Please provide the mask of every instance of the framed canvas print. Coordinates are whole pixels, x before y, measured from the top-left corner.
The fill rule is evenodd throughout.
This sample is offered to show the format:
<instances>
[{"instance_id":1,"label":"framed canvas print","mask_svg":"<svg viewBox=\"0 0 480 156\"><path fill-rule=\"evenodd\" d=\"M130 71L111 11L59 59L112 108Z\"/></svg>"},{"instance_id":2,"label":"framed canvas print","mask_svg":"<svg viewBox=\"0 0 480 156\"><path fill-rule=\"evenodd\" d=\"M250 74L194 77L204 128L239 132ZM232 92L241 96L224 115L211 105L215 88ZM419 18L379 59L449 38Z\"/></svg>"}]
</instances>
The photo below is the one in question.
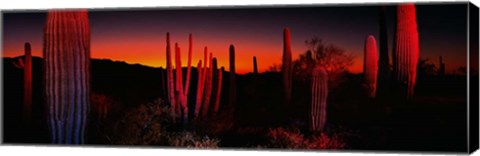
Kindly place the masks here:
<instances>
[{"instance_id":1,"label":"framed canvas print","mask_svg":"<svg viewBox=\"0 0 480 156\"><path fill-rule=\"evenodd\" d=\"M190 149L237 149L262 151L345 152L411 152L468 154L478 149L479 73L479 8L470 2L410 2L404 3L268 5L238 6L54 9L1 10L2 36L1 70L2 80L2 143L8 145L77 147L140 147Z\"/></svg>"}]
</instances>

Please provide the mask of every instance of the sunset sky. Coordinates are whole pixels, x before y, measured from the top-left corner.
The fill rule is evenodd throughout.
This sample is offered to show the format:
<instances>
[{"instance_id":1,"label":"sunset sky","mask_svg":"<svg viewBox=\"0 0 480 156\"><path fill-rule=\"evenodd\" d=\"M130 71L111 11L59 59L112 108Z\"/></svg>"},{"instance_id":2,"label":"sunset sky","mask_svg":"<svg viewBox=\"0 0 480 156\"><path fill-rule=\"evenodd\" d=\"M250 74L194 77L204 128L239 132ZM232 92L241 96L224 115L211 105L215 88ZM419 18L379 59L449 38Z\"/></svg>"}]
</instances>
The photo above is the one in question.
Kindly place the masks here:
<instances>
[{"instance_id":1,"label":"sunset sky","mask_svg":"<svg viewBox=\"0 0 480 156\"><path fill-rule=\"evenodd\" d=\"M320 5L316 6L284 8L280 7L246 8L157 8L105 10L99 9L90 10L89 14L91 27L91 58L105 58L156 67L165 67L166 61L165 56L166 32L170 32L172 44L178 42L182 50L182 62L186 66L188 45L188 34L193 33L193 56L192 65L195 66L199 60L203 58L203 49L206 45L218 60L219 66L223 66L228 70L228 50L230 43L236 47L236 67L238 73L247 73L253 71L253 56L257 57L259 72L263 72L273 65L281 63L283 45L282 41L283 29L289 26L291 33L292 40L293 59L297 58L299 54L306 52L305 40L317 36L329 43L335 44L355 56L354 64L349 70L355 73L363 72L363 52L366 35L374 35L379 46L379 13L378 6L366 5L340 5ZM438 66L438 57L443 56L447 72L454 70L461 66L465 66L466 54L467 14L466 3L453 5L446 3L442 5L417 5L417 18L420 43L420 58L428 58ZM23 44L29 41L32 45L32 52L34 56L42 56L43 32L46 16L46 10L28 11L8 11L3 13L3 46L2 53L3 57L12 57L23 55ZM390 52L392 49L395 14L395 7L388 6L388 27Z\"/></svg>"}]
</instances>

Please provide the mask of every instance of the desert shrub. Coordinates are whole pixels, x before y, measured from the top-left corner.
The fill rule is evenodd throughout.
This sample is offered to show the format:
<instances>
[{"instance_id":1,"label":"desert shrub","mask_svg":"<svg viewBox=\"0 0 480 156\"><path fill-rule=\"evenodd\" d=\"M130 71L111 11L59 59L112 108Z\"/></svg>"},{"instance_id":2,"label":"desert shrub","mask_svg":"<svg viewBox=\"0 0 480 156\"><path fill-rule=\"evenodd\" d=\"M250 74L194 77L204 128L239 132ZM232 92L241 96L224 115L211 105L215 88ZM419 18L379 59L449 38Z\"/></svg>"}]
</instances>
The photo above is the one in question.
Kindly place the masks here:
<instances>
[{"instance_id":1,"label":"desert shrub","mask_svg":"<svg viewBox=\"0 0 480 156\"><path fill-rule=\"evenodd\" d=\"M267 135L271 141L267 147L274 148L298 149L344 149L346 146L345 141L339 136L334 134L330 136L325 133L314 134L309 137L305 137L298 129L294 128L292 129L277 128L275 129L270 129Z\"/></svg>"},{"instance_id":2,"label":"desert shrub","mask_svg":"<svg viewBox=\"0 0 480 156\"><path fill-rule=\"evenodd\" d=\"M234 125L233 112L233 108L225 108L220 111L216 114L209 114L207 117L203 118L199 117L199 118L193 120L192 125L197 133L197 134L215 136L219 136L226 133L227 131L232 129Z\"/></svg>"},{"instance_id":3,"label":"desert shrub","mask_svg":"<svg viewBox=\"0 0 480 156\"><path fill-rule=\"evenodd\" d=\"M175 133L170 134L172 135L167 136L169 146L180 147L185 147L204 148L218 148L220 140L214 138L210 138L207 136L201 137L195 133L184 131L185 132Z\"/></svg>"},{"instance_id":4,"label":"desert shrub","mask_svg":"<svg viewBox=\"0 0 480 156\"><path fill-rule=\"evenodd\" d=\"M110 110L111 110L114 103L113 99L105 94L93 93L91 95L91 103L92 113L94 113L95 114L97 119L101 120L105 120L109 114Z\"/></svg>"},{"instance_id":5,"label":"desert shrub","mask_svg":"<svg viewBox=\"0 0 480 156\"><path fill-rule=\"evenodd\" d=\"M270 139L270 143L269 147L276 148L298 149L306 148L305 147L306 141L304 137L300 132L298 129L291 130L287 130L283 128L277 128L275 129L269 129L268 136Z\"/></svg>"},{"instance_id":6,"label":"desert shrub","mask_svg":"<svg viewBox=\"0 0 480 156\"><path fill-rule=\"evenodd\" d=\"M108 138L112 144L128 145L155 145L166 146L183 147L206 148L217 148L220 141L221 140L199 135L195 133L184 131L182 126L175 122L169 106L161 99L158 99L152 102L140 105L128 111L122 119L113 124L111 133L108 134Z\"/></svg>"},{"instance_id":7,"label":"desert shrub","mask_svg":"<svg viewBox=\"0 0 480 156\"><path fill-rule=\"evenodd\" d=\"M165 136L168 135L167 129L173 125L173 118L170 112L171 112L168 106L160 99L155 100L155 101L145 104L140 105L132 110L126 113L123 119L116 122L113 126L113 130L111 136L116 136L111 138L112 143L116 144L133 145L159 145L164 144Z\"/></svg>"}]
</instances>

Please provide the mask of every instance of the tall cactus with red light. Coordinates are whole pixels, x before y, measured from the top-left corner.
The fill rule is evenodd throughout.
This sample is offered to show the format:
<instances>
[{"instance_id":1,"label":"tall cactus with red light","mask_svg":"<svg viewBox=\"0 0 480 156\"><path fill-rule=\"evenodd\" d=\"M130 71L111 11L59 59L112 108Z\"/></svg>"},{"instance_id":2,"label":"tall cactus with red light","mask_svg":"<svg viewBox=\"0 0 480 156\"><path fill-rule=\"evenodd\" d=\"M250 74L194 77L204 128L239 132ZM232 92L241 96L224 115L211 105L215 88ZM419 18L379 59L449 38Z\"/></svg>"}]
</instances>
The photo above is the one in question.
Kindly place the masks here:
<instances>
[{"instance_id":1,"label":"tall cactus with red light","mask_svg":"<svg viewBox=\"0 0 480 156\"><path fill-rule=\"evenodd\" d=\"M375 40L374 36L370 35L369 35L366 40L364 50L364 71L365 83L367 87L369 97L374 98L376 94L377 81L378 65L378 56L376 40Z\"/></svg>"},{"instance_id":2,"label":"tall cactus with red light","mask_svg":"<svg viewBox=\"0 0 480 156\"><path fill-rule=\"evenodd\" d=\"M311 99L311 120L310 129L315 132L322 131L325 125L326 121L326 116L328 89L328 76L326 70L322 67L318 66L313 70L312 77L312 86L311 90L312 94Z\"/></svg>"},{"instance_id":3,"label":"tall cactus with red light","mask_svg":"<svg viewBox=\"0 0 480 156\"><path fill-rule=\"evenodd\" d=\"M414 90L416 81L417 73L417 67L419 56L419 38L417 28L416 13L415 4L402 4L397 7L397 16L395 36L394 63L394 77L398 85L399 90L401 95L407 99L410 99L414 94Z\"/></svg>"},{"instance_id":4,"label":"tall cactus with red light","mask_svg":"<svg viewBox=\"0 0 480 156\"><path fill-rule=\"evenodd\" d=\"M48 113L48 117L52 140L53 143L62 144L80 144L85 142L85 133L87 121L87 114L90 101L89 95L90 93L90 29L88 15L87 11L83 10L79 11L63 11L54 10L48 11L46 25L44 31L44 47L43 51L44 65L44 79L46 102L49 109Z\"/></svg>"},{"instance_id":5,"label":"tall cactus with red light","mask_svg":"<svg viewBox=\"0 0 480 156\"><path fill-rule=\"evenodd\" d=\"M224 71L224 67L220 67L222 68L219 70L218 69L218 74L217 89L214 106L214 114L218 113L220 102L221 93L222 89L222 81L223 77L222 76Z\"/></svg>"},{"instance_id":6,"label":"tall cactus with red light","mask_svg":"<svg viewBox=\"0 0 480 156\"><path fill-rule=\"evenodd\" d=\"M32 61L31 48L30 43L26 42L24 46L24 50L25 54L24 55L24 59L19 59L18 63L14 63L14 65L18 68L23 69L24 73L24 80L23 109L23 114L22 112L24 122L28 122L31 120L32 106Z\"/></svg>"},{"instance_id":7,"label":"tall cactus with red light","mask_svg":"<svg viewBox=\"0 0 480 156\"><path fill-rule=\"evenodd\" d=\"M208 67L206 67L207 53L207 49L205 46L204 57L205 61L204 62L204 66L202 66L202 60L199 61L197 65L198 77L197 96L195 108L195 118L200 116L205 117L207 116L211 106L212 105L214 113L217 113L220 102L221 89L222 85L222 79L223 71L218 71L217 66L217 59L213 57L213 55L211 52L208 58ZM214 80L214 73L218 73L218 79ZM216 87L216 91L214 91L214 87Z\"/></svg>"},{"instance_id":8,"label":"tall cactus with red light","mask_svg":"<svg viewBox=\"0 0 480 156\"><path fill-rule=\"evenodd\" d=\"M285 28L284 30L283 37L283 46L284 44L283 53L282 70L282 74L283 80L282 80L284 96L286 104L290 104L291 100L292 88L292 55L290 41L290 33L289 28Z\"/></svg>"},{"instance_id":9,"label":"tall cactus with red light","mask_svg":"<svg viewBox=\"0 0 480 156\"><path fill-rule=\"evenodd\" d=\"M192 48L192 34L189 35L189 53L187 65L187 72L185 84L183 84L182 62L181 61L181 49L176 42L175 45L175 78L173 75L170 46L169 33L167 33L167 76L168 74L167 82L170 102L172 107L172 110L176 118L179 115L183 115L183 122L185 125L188 121L188 93L190 81L191 62Z\"/></svg>"},{"instance_id":10,"label":"tall cactus with red light","mask_svg":"<svg viewBox=\"0 0 480 156\"><path fill-rule=\"evenodd\" d=\"M206 73L207 75L205 76L206 78L205 82L204 99L202 107L202 115L204 118L207 114L210 106L212 92L213 76L213 68L212 53L210 53L209 56L209 66Z\"/></svg>"},{"instance_id":11,"label":"tall cactus with red light","mask_svg":"<svg viewBox=\"0 0 480 156\"><path fill-rule=\"evenodd\" d=\"M176 107L177 107L176 103L175 88L174 76L173 72L171 51L170 42L170 36L168 32L167 31L166 38L167 36L166 47L166 60L167 58L166 65L167 79L167 83L168 101L170 102L172 113L175 117L177 113L178 114Z\"/></svg>"},{"instance_id":12,"label":"tall cactus with red light","mask_svg":"<svg viewBox=\"0 0 480 156\"><path fill-rule=\"evenodd\" d=\"M236 100L236 81L235 64L235 50L234 45L230 45L229 49L230 73L229 90L229 105L231 106L235 106Z\"/></svg>"}]
</instances>

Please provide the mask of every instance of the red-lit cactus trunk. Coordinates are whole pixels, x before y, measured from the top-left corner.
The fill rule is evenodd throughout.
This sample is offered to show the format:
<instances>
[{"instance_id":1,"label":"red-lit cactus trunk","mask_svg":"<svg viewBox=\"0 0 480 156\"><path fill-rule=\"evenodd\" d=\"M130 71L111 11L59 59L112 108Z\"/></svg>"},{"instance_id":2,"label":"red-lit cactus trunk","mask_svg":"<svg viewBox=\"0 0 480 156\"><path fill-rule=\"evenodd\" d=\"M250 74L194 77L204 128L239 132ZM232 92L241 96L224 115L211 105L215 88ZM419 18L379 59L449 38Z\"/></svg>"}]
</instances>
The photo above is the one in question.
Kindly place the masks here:
<instances>
[{"instance_id":1,"label":"red-lit cactus trunk","mask_svg":"<svg viewBox=\"0 0 480 156\"><path fill-rule=\"evenodd\" d=\"M375 38L373 36L369 35L366 40L365 44L364 55L364 70L365 82L367 89L368 95L372 98L374 98L376 94L377 81L378 63L378 57L377 46Z\"/></svg>"},{"instance_id":2,"label":"red-lit cactus trunk","mask_svg":"<svg viewBox=\"0 0 480 156\"><path fill-rule=\"evenodd\" d=\"M284 28L283 39L283 46L284 44L283 53L282 68L282 72L283 80L282 78L284 96L286 104L290 104L291 100L292 84L292 55L290 41L290 32L288 28Z\"/></svg>"},{"instance_id":3,"label":"red-lit cactus trunk","mask_svg":"<svg viewBox=\"0 0 480 156\"><path fill-rule=\"evenodd\" d=\"M190 80L191 69L192 41L192 34L189 35L189 50L187 66L187 72L185 84L183 82L183 78L181 56L181 50L177 43L175 43L175 78L174 73L172 65L171 54L169 33L167 33L167 48L166 52L167 58L167 77L168 95L172 111L176 119L179 119L179 117L183 117L183 123L187 125L188 119L188 96Z\"/></svg>"},{"instance_id":4,"label":"red-lit cactus trunk","mask_svg":"<svg viewBox=\"0 0 480 156\"><path fill-rule=\"evenodd\" d=\"M90 29L87 11L48 11L44 40L44 78L46 102L49 108L49 123L52 136L52 142L60 144L79 144L85 142L85 129L89 104L90 74Z\"/></svg>"},{"instance_id":5,"label":"red-lit cactus trunk","mask_svg":"<svg viewBox=\"0 0 480 156\"><path fill-rule=\"evenodd\" d=\"M29 121L31 120L32 108L32 61L31 48L30 43L25 43L24 50L25 50L24 61L25 59L23 68L24 72L24 94L23 115L24 121L28 122Z\"/></svg>"},{"instance_id":6,"label":"red-lit cactus trunk","mask_svg":"<svg viewBox=\"0 0 480 156\"><path fill-rule=\"evenodd\" d=\"M317 67L313 70L312 77L312 83L311 90L312 94L311 99L311 122L310 126L311 130L315 132L322 131L325 125L326 121L326 116L328 89L328 76L326 70L322 67Z\"/></svg>"},{"instance_id":7,"label":"red-lit cactus trunk","mask_svg":"<svg viewBox=\"0 0 480 156\"><path fill-rule=\"evenodd\" d=\"M230 73L229 90L229 105L231 106L235 106L236 100L236 81L235 64L235 50L234 45L230 45L229 50L229 61Z\"/></svg>"},{"instance_id":8,"label":"red-lit cactus trunk","mask_svg":"<svg viewBox=\"0 0 480 156\"><path fill-rule=\"evenodd\" d=\"M416 12L414 4L405 4L397 6L397 16L395 38L394 65L394 74L398 89L400 91L400 95L408 99L412 97L414 93L414 89L416 81L417 71L417 65L419 57L419 40L417 28L416 16Z\"/></svg>"},{"instance_id":9,"label":"red-lit cactus trunk","mask_svg":"<svg viewBox=\"0 0 480 156\"><path fill-rule=\"evenodd\" d=\"M170 37L169 33L167 33L166 50L166 57L167 61L166 62L167 80L167 84L168 100L171 106L172 113L173 113L175 117L178 113L176 110L177 104L176 106L175 89L174 74L173 72L171 50L170 41Z\"/></svg>"}]
</instances>

